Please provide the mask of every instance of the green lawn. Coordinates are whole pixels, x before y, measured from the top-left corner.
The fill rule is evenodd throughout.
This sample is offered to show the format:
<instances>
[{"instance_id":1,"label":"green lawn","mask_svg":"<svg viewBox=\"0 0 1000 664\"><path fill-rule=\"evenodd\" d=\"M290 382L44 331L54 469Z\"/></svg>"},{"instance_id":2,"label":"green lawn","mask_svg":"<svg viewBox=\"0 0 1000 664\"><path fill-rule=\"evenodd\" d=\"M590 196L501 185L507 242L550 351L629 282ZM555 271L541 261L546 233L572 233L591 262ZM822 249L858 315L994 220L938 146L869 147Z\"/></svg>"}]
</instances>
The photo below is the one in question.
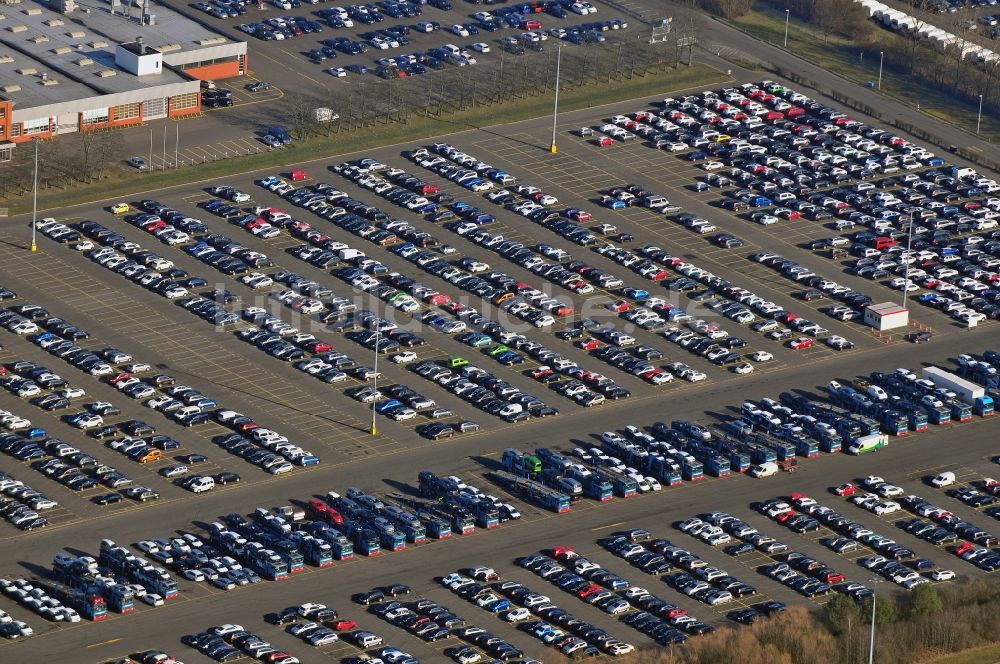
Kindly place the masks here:
<instances>
[{"instance_id":1,"label":"green lawn","mask_svg":"<svg viewBox=\"0 0 1000 664\"><path fill-rule=\"evenodd\" d=\"M1000 644L965 651L957 654L949 655L939 658L931 660L926 664L1000 664Z\"/></svg>"},{"instance_id":2,"label":"green lawn","mask_svg":"<svg viewBox=\"0 0 1000 664\"><path fill-rule=\"evenodd\" d=\"M406 124L394 123L366 128L362 130L298 141L289 148L144 175L138 178L135 172L118 171L110 178L96 184L74 186L66 189L38 191L39 211L93 201L129 197L140 193L196 181L215 179L266 168L275 168L393 144L469 129L495 125L500 117L506 123L541 117L551 113L552 97L547 95L508 102L501 105L483 106L434 118L410 117ZM723 73L705 65L696 64L691 67L657 73L622 81L592 85L561 91L560 113L632 99L640 99L690 88L719 84L730 79ZM30 211L32 197L28 194L6 202L12 215Z\"/></svg>"},{"instance_id":3,"label":"green lawn","mask_svg":"<svg viewBox=\"0 0 1000 664\"><path fill-rule=\"evenodd\" d=\"M898 42L901 38L887 31L878 30L876 42L865 47L863 58L859 46L840 38L830 37L828 41L806 24L793 18L789 23L788 50L829 71L835 72L862 86L878 79L879 51L894 40ZM919 80L884 69L881 90L913 106L920 106L929 116L975 132L979 104L966 103L933 86L922 84ZM783 43L785 27L785 15L765 6L733 21L735 25L759 39L779 46ZM1000 142L1000 118L984 114L982 120L981 137ZM850 86L845 83L840 91L850 96Z\"/></svg>"}]
</instances>

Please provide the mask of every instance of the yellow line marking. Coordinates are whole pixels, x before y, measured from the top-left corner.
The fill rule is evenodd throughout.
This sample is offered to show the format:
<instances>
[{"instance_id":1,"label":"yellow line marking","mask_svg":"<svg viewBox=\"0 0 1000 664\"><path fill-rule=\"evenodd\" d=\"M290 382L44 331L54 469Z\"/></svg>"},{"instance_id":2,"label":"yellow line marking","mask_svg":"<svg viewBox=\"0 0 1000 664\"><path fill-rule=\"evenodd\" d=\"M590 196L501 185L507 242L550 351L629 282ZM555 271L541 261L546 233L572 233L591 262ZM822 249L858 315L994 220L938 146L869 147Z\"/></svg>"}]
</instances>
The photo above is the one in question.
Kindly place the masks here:
<instances>
[{"instance_id":1,"label":"yellow line marking","mask_svg":"<svg viewBox=\"0 0 1000 664\"><path fill-rule=\"evenodd\" d=\"M85 647L87 648L93 648L111 644L118 642L122 640L121 638L111 639L106 641L90 644Z\"/></svg>"},{"instance_id":2,"label":"yellow line marking","mask_svg":"<svg viewBox=\"0 0 1000 664\"><path fill-rule=\"evenodd\" d=\"M614 523L608 524L604 526L596 527L591 529L591 531L598 531L624 525L625 522L616 522Z\"/></svg>"}]
</instances>

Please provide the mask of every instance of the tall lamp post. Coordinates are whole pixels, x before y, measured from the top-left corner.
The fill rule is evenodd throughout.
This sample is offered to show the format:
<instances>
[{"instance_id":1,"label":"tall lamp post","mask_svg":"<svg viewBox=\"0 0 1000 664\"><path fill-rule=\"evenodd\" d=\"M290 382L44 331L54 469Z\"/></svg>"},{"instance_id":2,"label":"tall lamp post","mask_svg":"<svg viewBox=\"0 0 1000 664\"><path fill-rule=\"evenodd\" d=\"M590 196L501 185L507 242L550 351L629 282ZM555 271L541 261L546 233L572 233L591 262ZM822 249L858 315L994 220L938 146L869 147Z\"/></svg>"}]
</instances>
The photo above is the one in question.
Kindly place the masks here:
<instances>
[{"instance_id":1,"label":"tall lamp post","mask_svg":"<svg viewBox=\"0 0 1000 664\"><path fill-rule=\"evenodd\" d=\"M374 366L373 389L377 396L378 365L378 361L381 325L376 315L376 329L374 355ZM378 399L373 397L372 406L372 416L370 430L370 436L377 436L376 417L376 407Z\"/></svg>"},{"instance_id":2,"label":"tall lamp post","mask_svg":"<svg viewBox=\"0 0 1000 664\"><path fill-rule=\"evenodd\" d=\"M911 250L913 230L913 214L911 210L909 221L907 249L904 266L904 279L902 303L902 308L905 309L908 295L908 289L910 282L909 277L909 273L911 257Z\"/></svg>"},{"instance_id":3,"label":"tall lamp post","mask_svg":"<svg viewBox=\"0 0 1000 664\"><path fill-rule=\"evenodd\" d=\"M883 68L884 52L880 50L880 59L879 68L878 81L877 86L880 91L881 88L881 84Z\"/></svg>"},{"instance_id":4,"label":"tall lamp post","mask_svg":"<svg viewBox=\"0 0 1000 664\"><path fill-rule=\"evenodd\" d=\"M34 159L33 182L33 202L31 228L31 244L30 249L33 253L37 251L36 234L37 200L38 176L38 139L31 139L34 144Z\"/></svg>"},{"instance_id":5,"label":"tall lamp post","mask_svg":"<svg viewBox=\"0 0 1000 664\"><path fill-rule=\"evenodd\" d=\"M983 96L981 93L979 96L979 107L977 119L977 126L976 133L978 136L980 132L983 103Z\"/></svg>"},{"instance_id":6,"label":"tall lamp post","mask_svg":"<svg viewBox=\"0 0 1000 664\"><path fill-rule=\"evenodd\" d=\"M872 603L871 626L870 642L868 663L873 664L875 633L875 615L876 593L875 595L876 588L873 587ZM884 580L873 578L868 580L875 586Z\"/></svg>"},{"instance_id":7,"label":"tall lamp post","mask_svg":"<svg viewBox=\"0 0 1000 664\"><path fill-rule=\"evenodd\" d=\"M552 129L552 134L550 148L550 153L557 154L556 137L559 91L561 56L561 50L562 44L560 43L557 48L557 62L555 82L555 90L553 116Z\"/></svg>"},{"instance_id":8,"label":"tall lamp post","mask_svg":"<svg viewBox=\"0 0 1000 664\"><path fill-rule=\"evenodd\" d=\"M783 44L785 48L787 48L788 38L789 20L790 14L790 10L786 8L785 12L786 14L786 18L784 38L784 42Z\"/></svg>"}]
</instances>

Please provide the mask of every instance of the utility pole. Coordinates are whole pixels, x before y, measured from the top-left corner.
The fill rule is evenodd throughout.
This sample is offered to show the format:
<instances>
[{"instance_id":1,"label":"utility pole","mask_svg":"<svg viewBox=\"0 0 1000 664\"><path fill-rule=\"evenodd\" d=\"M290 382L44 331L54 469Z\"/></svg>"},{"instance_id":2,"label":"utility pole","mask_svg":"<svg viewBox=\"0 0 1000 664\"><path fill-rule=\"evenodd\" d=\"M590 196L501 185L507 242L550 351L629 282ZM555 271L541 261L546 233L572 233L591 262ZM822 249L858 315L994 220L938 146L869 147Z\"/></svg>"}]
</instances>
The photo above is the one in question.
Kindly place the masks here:
<instances>
[{"instance_id":1,"label":"utility pole","mask_svg":"<svg viewBox=\"0 0 1000 664\"><path fill-rule=\"evenodd\" d=\"M790 15L790 10L786 8L785 12L786 14L786 18L784 38L784 48L787 48L788 38L789 21Z\"/></svg>"},{"instance_id":2,"label":"utility pole","mask_svg":"<svg viewBox=\"0 0 1000 664\"><path fill-rule=\"evenodd\" d=\"M166 170L166 161L167 157L166 148L166 142L167 128L164 123L163 132L163 164L162 166L163 170Z\"/></svg>"},{"instance_id":3,"label":"utility pole","mask_svg":"<svg viewBox=\"0 0 1000 664\"><path fill-rule=\"evenodd\" d=\"M909 278L909 274L911 255L911 250L913 231L913 214L911 210L909 221L907 248L904 265L904 281L902 303L903 310L905 309L908 295L908 288L910 284Z\"/></svg>"},{"instance_id":4,"label":"utility pole","mask_svg":"<svg viewBox=\"0 0 1000 664\"><path fill-rule=\"evenodd\" d=\"M374 349L374 366L373 389L377 396L378 367L378 361L381 323L377 315L375 321L376 329ZM373 437L377 436L376 417L376 406L378 402L378 398L373 398L372 405L372 415L370 431L370 435Z\"/></svg>"},{"instance_id":5,"label":"utility pole","mask_svg":"<svg viewBox=\"0 0 1000 664\"><path fill-rule=\"evenodd\" d=\"M876 588L873 587L872 603L871 626L870 642L868 664L873 664L875 632L875 626ZM873 578L869 580L873 585L877 586L877 584L882 582L882 580Z\"/></svg>"},{"instance_id":6,"label":"utility pole","mask_svg":"<svg viewBox=\"0 0 1000 664\"><path fill-rule=\"evenodd\" d=\"M979 94L979 107L977 119L977 125L976 132L977 136L980 134L981 120L983 104L983 94Z\"/></svg>"},{"instance_id":7,"label":"utility pole","mask_svg":"<svg viewBox=\"0 0 1000 664\"><path fill-rule=\"evenodd\" d=\"M175 124L175 157L174 168L177 168L179 165L179 124Z\"/></svg>"},{"instance_id":8,"label":"utility pole","mask_svg":"<svg viewBox=\"0 0 1000 664\"><path fill-rule=\"evenodd\" d=\"M562 44L560 43L557 49L557 55L554 104L553 114L552 133L550 151L553 155L557 153L556 137L558 109L559 90L561 57L561 52Z\"/></svg>"},{"instance_id":9,"label":"utility pole","mask_svg":"<svg viewBox=\"0 0 1000 664\"><path fill-rule=\"evenodd\" d=\"M147 171L151 173L153 168L153 130L151 126L150 131L150 137L149 158L149 162L147 166Z\"/></svg>"},{"instance_id":10,"label":"utility pole","mask_svg":"<svg viewBox=\"0 0 1000 664\"><path fill-rule=\"evenodd\" d=\"M37 203L38 173L38 138L33 138L32 141L34 144L34 160L33 183L33 202L31 227L32 237L30 251L37 252L36 233Z\"/></svg>"},{"instance_id":11,"label":"utility pole","mask_svg":"<svg viewBox=\"0 0 1000 664\"><path fill-rule=\"evenodd\" d=\"M877 86L880 91L881 88L881 84L883 68L884 52L880 50L880 62L879 67L878 82Z\"/></svg>"}]
</instances>

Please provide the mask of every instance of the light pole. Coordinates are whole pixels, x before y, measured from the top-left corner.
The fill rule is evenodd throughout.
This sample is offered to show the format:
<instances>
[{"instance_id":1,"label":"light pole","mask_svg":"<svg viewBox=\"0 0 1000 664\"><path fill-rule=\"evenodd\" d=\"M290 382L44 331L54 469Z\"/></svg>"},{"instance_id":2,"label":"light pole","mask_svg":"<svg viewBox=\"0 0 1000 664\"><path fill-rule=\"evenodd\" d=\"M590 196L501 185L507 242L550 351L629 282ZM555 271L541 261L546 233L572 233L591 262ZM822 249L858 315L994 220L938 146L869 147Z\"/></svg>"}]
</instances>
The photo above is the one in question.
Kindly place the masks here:
<instances>
[{"instance_id":1,"label":"light pole","mask_svg":"<svg viewBox=\"0 0 1000 664\"><path fill-rule=\"evenodd\" d=\"M785 12L786 14L786 18L784 38L784 48L787 48L788 38L789 20L790 14L790 10L786 8Z\"/></svg>"},{"instance_id":2,"label":"light pole","mask_svg":"<svg viewBox=\"0 0 1000 664\"><path fill-rule=\"evenodd\" d=\"M869 658L868 660L869 664L873 664L875 632L875 618L876 590L874 586L873 588L872 603L871 628L869 654ZM875 586L883 581L880 579L873 578L868 580Z\"/></svg>"},{"instance_id":3,"label":"light pole","mask_svg":"<svg viewBox=\"0 0 1000 664\"><path fill-rule=\"evenodd\" d=\"M38 139L31 139L34 144L34 160L33 183L33 203L31 229L31 245L30 249L33 253L37 251L36 234L37 200L38 174Z\"/></svg>"},{"instance_id":4,"label":"light pole","mask_svg":"<svg viewBox=\"0 0 1000 664\"><path fill-rule=\"evenodd\" d=\"M983 103L983 96L981 93L979 96L979 107L977 119L977 125L976 134L979 135L980 131L981 123L981 119Z\"/></svg>"},{"instance_id":5,"label":"light pole","mask_svg":"<svg viewBox=\"0 0 1000 664\"><path fill-rule=\"evenodd\" d=\"M552 135L550 147L550 151L553 155L557 153L556 138L557 122L560 72L561 58L561 50L562 44L560 43L557 49L557 62L555 82L555 90L553 116L552 129Z\"/></svg>"},{"instance_id":6,"label":"light pole","mask_svg":"<svg viewBox=\"0 0 1000 664\"><path fill-rule=\"evenodd\" d=\"M880 50L880 62L879 67L878 82L877 86L880 91L881 88L881 84L883 68L884 52Z\"/></svg>"},{"instance_id":7,"label":"light pole","mask_svg":"<svg viewBox=\"0 0 1000 664\"><path fill-rule=\"evenodd\" d=\"M907 250L904 265L904 279L902 303L902 308L905 309L908 295L908 288L910 283L909 278L909 272L911 256L911 249L913 230L913 214L911 210L910 215L908 233Z\"/></svg>"},{"instance_id":8,"label":"light pole","mask_svg":"<svg viewBox=\"0 0 1000 664\"><path fill-rule=\"evenodd\" d=\"M377 436L376 418L377 392L378 368L378 362L380 335L381 324L376 315L376 321L374 353L375 354L374 361L373 389L375 393L372 403L372 417L370 431L371 436Z\"/></svg>"}]
</instances>

